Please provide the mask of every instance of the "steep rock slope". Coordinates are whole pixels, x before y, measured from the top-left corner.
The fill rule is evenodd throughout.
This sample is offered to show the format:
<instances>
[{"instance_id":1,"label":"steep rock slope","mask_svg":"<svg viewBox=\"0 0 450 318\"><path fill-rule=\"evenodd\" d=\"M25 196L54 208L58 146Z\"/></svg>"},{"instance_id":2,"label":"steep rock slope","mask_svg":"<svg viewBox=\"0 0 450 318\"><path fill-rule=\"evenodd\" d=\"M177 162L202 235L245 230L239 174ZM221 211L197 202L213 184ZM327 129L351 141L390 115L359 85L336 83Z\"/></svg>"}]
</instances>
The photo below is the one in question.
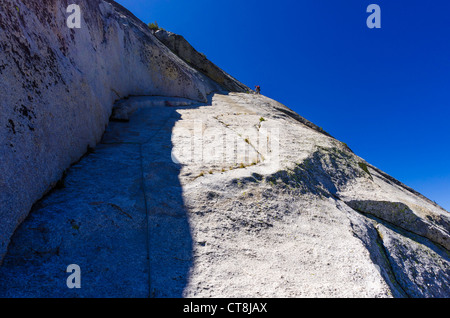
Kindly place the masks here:
<instances>
[{"instance_id":1,"label":"steep rock slope","mask_svg":"<svg viewBox=\"0 0 450 318\"><path fill-rule=\"evenodd\" d=\"M450 297L450 219L447 211L354 154L347 146L285 106L264 96L242 93L213 93L219 86L191 67L150 34L148 28L123 8L107 0L79 1L83 14L83 27L77 31L65 28L65 0L12 2L8 0L1 12L0 57L1 92L0 143L1 239L3 253L13 231L26 216L32 204L56 182L64 170L91 146L91 152L70 168L58 186L35 205L29 216L15 232L0 271L0 297L396 297ZM68 264L79 264L82 270L82 288L74 290L66 288ZM134 96L118 101L112 110L113 100L130 95L164 95L168 96ZM101 138L111 114L112 121Z\"/></svg>"},{"instance_id":2,"label":"steep rock slope","mask_svg":"<svg viewBox=\"0 0 450 318\"><path fill-rule=\"evenodd\" d=\"M411 189L356 156L346 145L329 136L320 129L311 128L300 116L289 116L287 107L265 97L245 94L215 95L211 108L201 108L202 114L195 110L180 111L182 120L177 123L173 132L174 155L182 165L180 176L193 230L194 258L189 284L185 290L185 295L234 296L250 295L281 296L345 296L450 297L449 213ZM215 143L217 147L205 146L203 160L183 160L189 152L181 138L189 126L194 132L200 118L203 118L203 142ZM221 149L221 139L215 136L235 135L236 144L227 144L226 150L211 157L210 149ZM232 153L246 154L230 166L226 154Z\"/></svg>"},{"instance_id":3,"label":"steep rock slope","mask_svg":"<svg viewBox=\"0 0 450 318\"><path fill-rule=\"evenodd\" d=\"M288 108L264 96L231 93L212 95L208 103L201 104L183 99L156 97L134 97L117 103L113 117L119 120L110 124L102 141L93 152L68 171L64 188L56 190L38 204L13 238L9 252L0 271L0 295L4 297L79 297L445 297L450 297L449 214L435 204L364 161L339 141L314 128L300 116L290 116ZM73 262L82 268L83 289L70 291L65 284L67 275L62 269Z\"/></svg>"},{"instance_id":4,"label":"steep rock slope","mask_svg":"<svg viewBox=\"0 0 450 318\"><path fill-rule=\"evenodd\" d=\"M35 0L4 0L0 9L0 186L0 263L10 237L17 226L27 215L33 203L40 198L61 178L63 171L84 154L89 147L94 147L99 141L109 120L114 100L131 95L169 95L205 101L208 94L219 86L190 67L171 52L153 36L147 26L126 10L112 1L86 0L76 1L81 9L81 29L69 29L65 24L70 14L65 11L71 2L66 0L39 1Z\"/></svg>"}]
</instances>

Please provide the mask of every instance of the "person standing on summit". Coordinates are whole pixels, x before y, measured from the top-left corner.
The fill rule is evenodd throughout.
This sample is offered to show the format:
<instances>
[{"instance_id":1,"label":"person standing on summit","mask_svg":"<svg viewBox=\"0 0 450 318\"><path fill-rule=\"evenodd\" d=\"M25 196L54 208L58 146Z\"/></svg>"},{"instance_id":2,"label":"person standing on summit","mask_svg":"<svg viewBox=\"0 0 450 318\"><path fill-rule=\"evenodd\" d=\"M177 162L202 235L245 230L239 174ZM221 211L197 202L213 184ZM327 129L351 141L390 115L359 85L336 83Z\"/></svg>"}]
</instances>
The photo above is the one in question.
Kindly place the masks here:
<instances>
[{"instance_id":1,"label":"person standing on summit","mask_svg":"<svg viewBox=\"0 0 450 318\"><path fill-rule=\"evenodd\" d=\"M258 94L258 96L261 92L261 89L259 85L258 85L254 87L256 88L256 94Z\"/></svg>"}]
</instances>

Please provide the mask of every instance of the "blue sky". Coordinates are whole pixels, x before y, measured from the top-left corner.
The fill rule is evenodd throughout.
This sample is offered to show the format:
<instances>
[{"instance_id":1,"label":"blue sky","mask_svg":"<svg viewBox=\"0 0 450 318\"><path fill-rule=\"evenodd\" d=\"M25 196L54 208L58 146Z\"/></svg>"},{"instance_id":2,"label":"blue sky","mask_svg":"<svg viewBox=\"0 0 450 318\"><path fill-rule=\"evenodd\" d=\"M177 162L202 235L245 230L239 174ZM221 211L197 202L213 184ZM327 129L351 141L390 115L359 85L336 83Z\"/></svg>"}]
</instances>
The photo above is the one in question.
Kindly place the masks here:
<instances>
[{"instance_id":1,"label":"blue sky","mask_svg":"<svg viewBox=\"0 0 450 318\"><path fill-rule=\"evenodd\" d=\"M275 1L235 0L117 0L146 23L156 21L165 29L182 35L195 47L220 67L250 87L261 85L262 93L284 104L349 145L354 152L379 168L425 195L450 211L450 124L450 1L384 0L281 0ZM381 9L381 29L369 29L366 24L368 4L377 3Z\"/></svg>"}]
</instances>

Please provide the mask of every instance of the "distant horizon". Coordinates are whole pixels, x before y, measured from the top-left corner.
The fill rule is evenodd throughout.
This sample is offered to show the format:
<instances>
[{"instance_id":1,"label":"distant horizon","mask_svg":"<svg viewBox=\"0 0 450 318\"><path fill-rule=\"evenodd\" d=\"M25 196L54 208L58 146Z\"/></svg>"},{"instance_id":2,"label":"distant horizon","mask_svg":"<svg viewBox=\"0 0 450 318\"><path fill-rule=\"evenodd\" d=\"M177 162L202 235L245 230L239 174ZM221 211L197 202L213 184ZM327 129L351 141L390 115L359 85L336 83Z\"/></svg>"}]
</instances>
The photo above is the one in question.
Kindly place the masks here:
<instances>
[{"instance_id":1,"label":"distant horizon","mask_svg":"<svg viewBox=\"0 0 450 318\"><path fill-rule=\"evenodd\" d=\"M235 0L219 1L195 0L191 1L171 0L116 0L145 23L157 21L160 27L184 36L193 46L226 72L251 88L261 84L262 94L278 101L325 130L337 139L347 144L360 157L450 211L450 168L449 164L450 116L450 43L448 39L450 25L447 21L447 14L450 4L442 0L431 3L414 0L401 4L383 0L371 1L349 0L344 3L327 0L320 2L309 0L295 2L284 0L277 2L248 0L244 2ZM377 3L381 9L381 29L369 29L366 24L368 4Z\"/></svg>"}]
</instances>

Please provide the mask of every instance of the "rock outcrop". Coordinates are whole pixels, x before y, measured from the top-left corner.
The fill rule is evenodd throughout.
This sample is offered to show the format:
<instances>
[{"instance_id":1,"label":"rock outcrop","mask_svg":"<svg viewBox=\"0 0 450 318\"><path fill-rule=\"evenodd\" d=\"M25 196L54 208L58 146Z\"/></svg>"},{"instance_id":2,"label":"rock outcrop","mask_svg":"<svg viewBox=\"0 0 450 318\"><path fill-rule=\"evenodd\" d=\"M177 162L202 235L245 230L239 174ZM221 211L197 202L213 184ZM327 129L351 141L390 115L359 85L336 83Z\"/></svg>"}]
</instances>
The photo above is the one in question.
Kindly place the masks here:
<instances>
[{"instance_id":1,"label":"rock outcrop","mask_svg":"<svg viewBox=\"0 0 450 318\"><path fill-rule=\"evenodd\" d=\"M108 123L114 101L130 95L163 95L189 98L195 100L206 101L207 95L218 88L216 84L183 62L155 38L147 26L122 7L112 1L90 0L76 1L81 9L81 29L70 29L66 26L68 1L62 0L40 1L4 0L0 9L0 188L0 262L5 252L10 236L27 215L32 205L54 186L68 167L98 143Z\"/></svg>"},{"instance_id":2,"label":"rock outcrop","mask_svg":"<svg viewBox=\"0 0 450 318\"><path fill-rule=\"evenodd\" d=\"M158 30L153 34L173 52L191 66L201 72L221 85L226 90L233 92L248 92L252 90L237 80L225 72L209 60L207 58L204 54L197 51L183 36L164 30Z\"/></svg>"},{"instance_id":3,"label":"rock outcrop","mask_svg":"<svg viewBox=\"0 0 450 318\"><path fill-rule=\"evenodd\" d=\"M145 26L124 9L112 3L98 0L83 4L92 15L85 17L85 30L78 35L62 27L64 2L53 1L52 13L60 17L59 24L37 36L17 15L20 26L0 35L2 49L0 53L2 89L8 92L1 101L1 137L14 146L0 145L2 159L0 181L3 243L7 243L13 230L28 213L29 207L58 180L61 172L90 146L91 152L68 169L58 187L36 203L27 219L15 232L0 271L0 297L450 297L450 217L447 211L353 153L346 145L283 105L265 96L235 92L213 92L221 88L213 81L177 56L151 35ZM2 11L2 22L20 13L35 20L33 26L52 24L54 19L29 4L16 10ZM78 264L82 270L82 289L67 289L65 268L70 264ZM22 55L28 42L30 52L54 52L56 67L49 72L48 59L36 58L36 63L26 62L38 54ZM58 83L41 82L47 79L59 78ZM14 104L21 100L25 109ZM68 45L69 39L81 45Z\"/></svg>"}]
</instances>

